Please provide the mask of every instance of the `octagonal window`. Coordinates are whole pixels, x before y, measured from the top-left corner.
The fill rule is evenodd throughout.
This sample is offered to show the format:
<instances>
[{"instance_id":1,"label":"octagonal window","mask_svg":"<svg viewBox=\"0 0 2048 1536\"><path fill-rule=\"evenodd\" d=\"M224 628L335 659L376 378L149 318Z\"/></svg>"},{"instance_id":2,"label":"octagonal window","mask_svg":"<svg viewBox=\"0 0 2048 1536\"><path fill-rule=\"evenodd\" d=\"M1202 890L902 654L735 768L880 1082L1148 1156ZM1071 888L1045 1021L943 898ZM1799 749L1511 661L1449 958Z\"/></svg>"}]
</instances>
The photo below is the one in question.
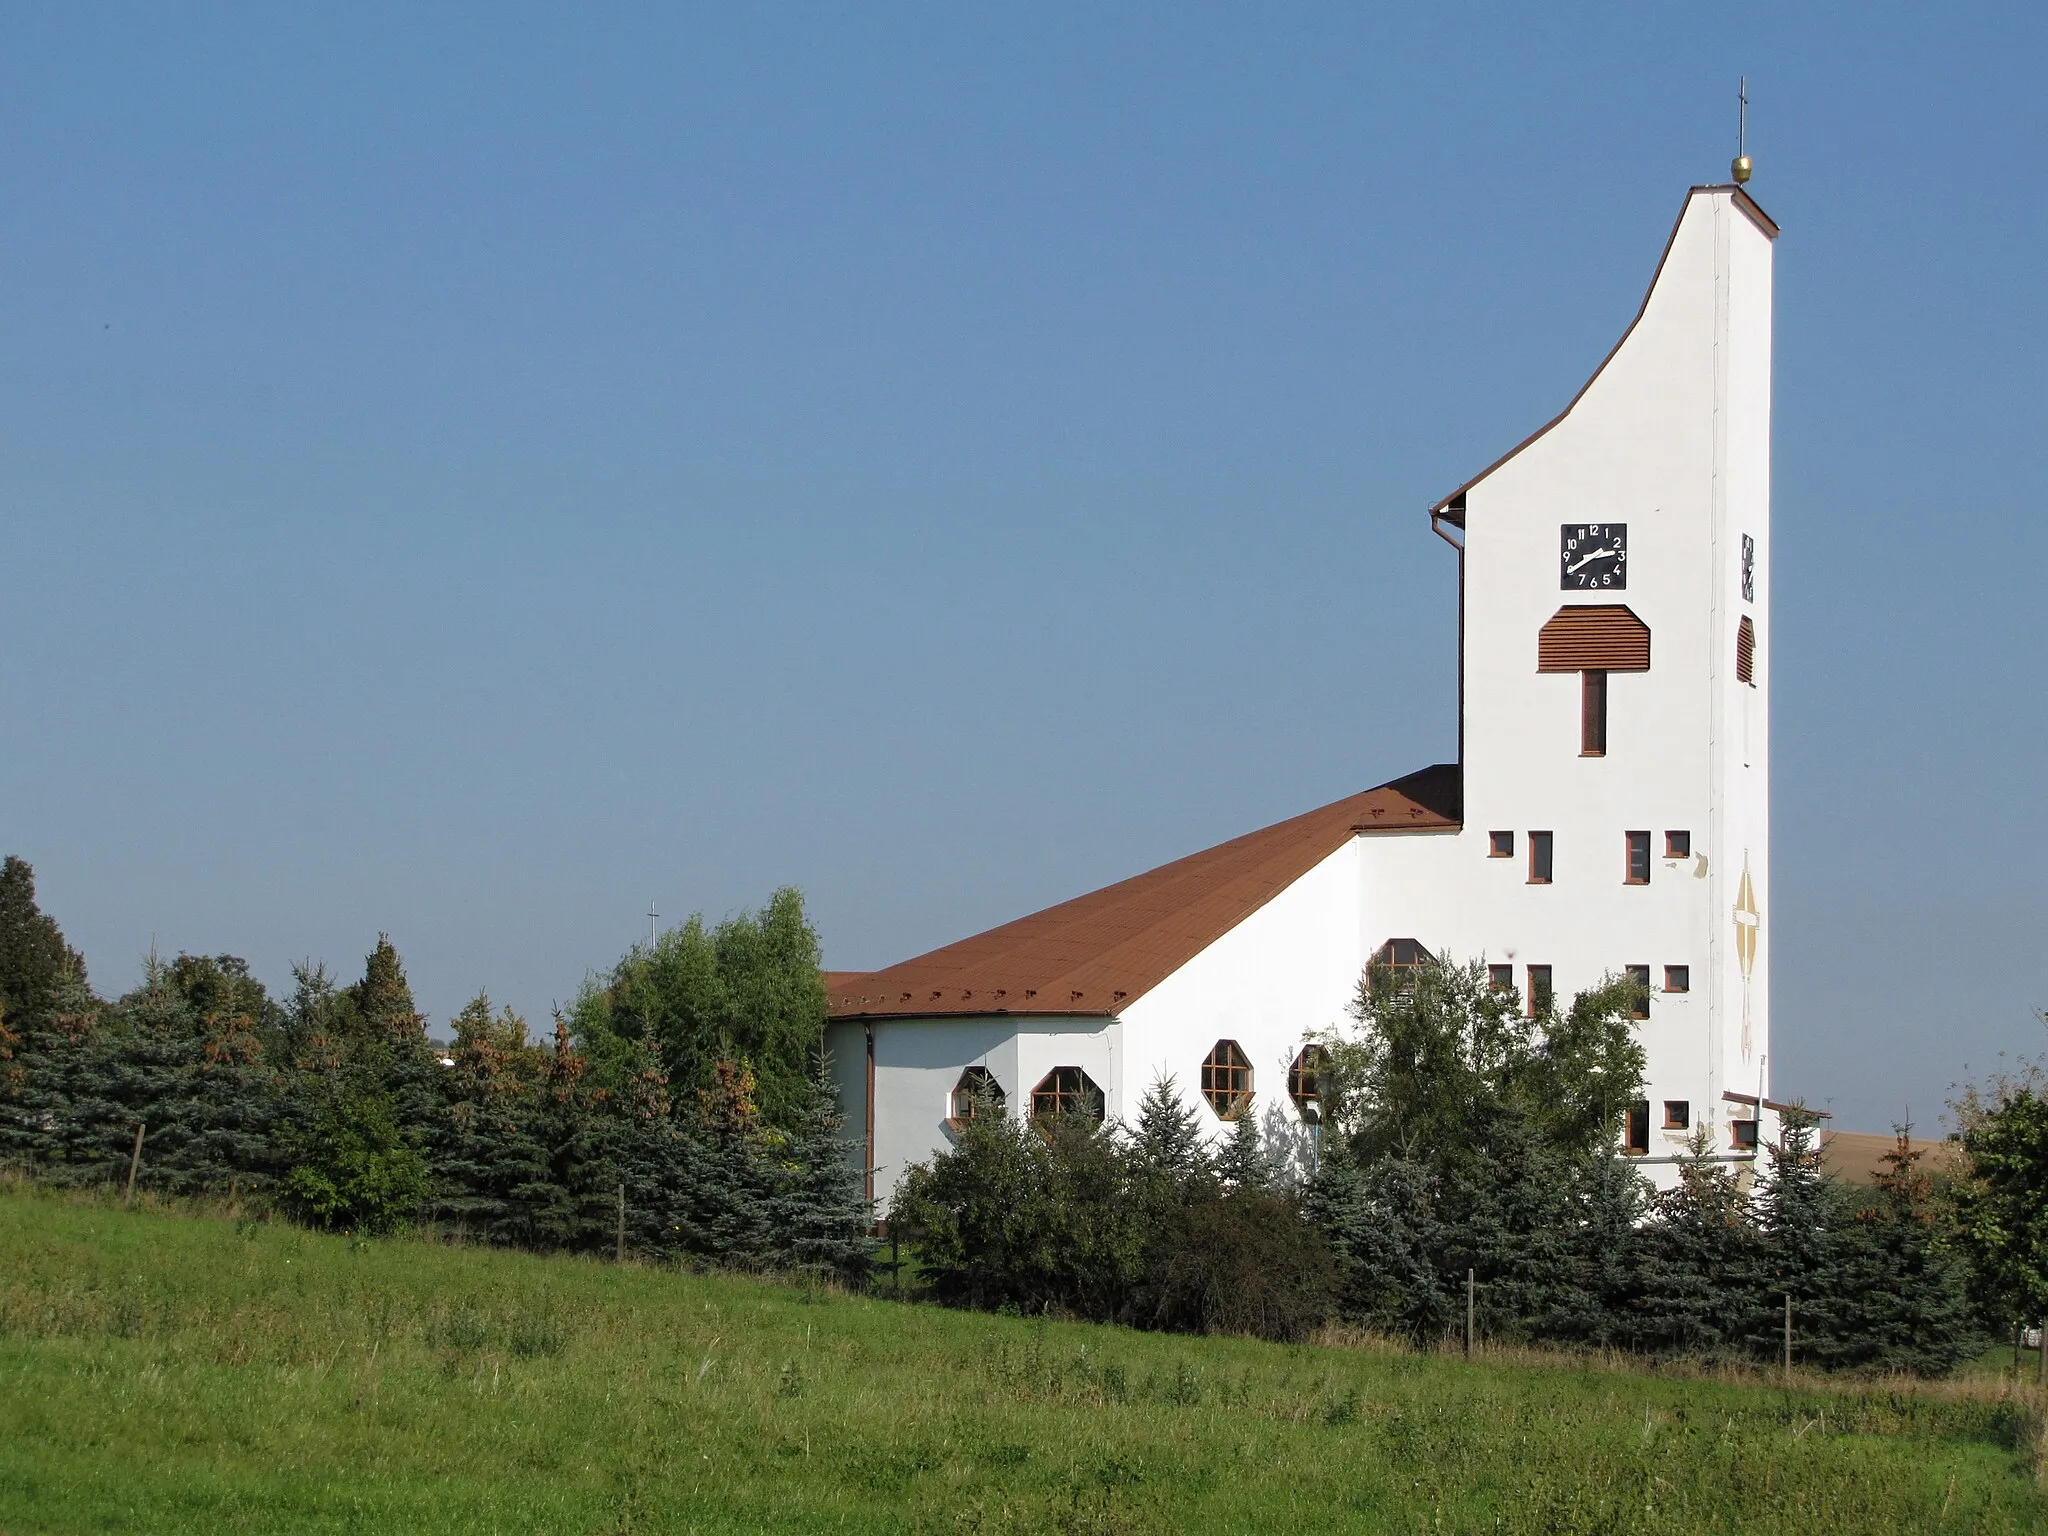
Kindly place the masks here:
<instances>
[{"instance_id":1,"label":"octagonal window","mask_svg":"<svg viewBox=\"0 0 2048 1536\"><path fill-rule=\"evenodd\" d=\"M1085 1115L1101 1123L1106 1113L1104 1098L1099 1088L1080 1067L1063 1065L1050 1071L1031 1092L1031 1113L1033 1118L1067 1115Z\"/></svg>"},{"instance_id":2,"label":"octagonal window","mask_svg":"<svg viewBox=\"0 0 2048 1536\"><path fill-rule=\"evenodd\" d=\"M1253 1086L1252 1065L1235 1040L1219 1040L1202 1063L1200 1078L1201 1092L1217 1117L1227 1120L1235 1119L1251 1102Z\"/></svg>"},{"instance_id":3,"label":"octagonal window","mask_svg":"<svg viewBox=\"0 0 2048 1536\"><path fill-rule=\"evenodd\" d=\"M950 1113L953 1120L962 1122L979 1117L1002 1118L1006 1108L1006 1095L992 1071L985 1066L970 1066L963 1072L950 1097Z\"/></svg>"},{"instance_id":4,"label":"octagonal window","mask_svg":"<svg viewBox=\"0 0 2048 1536\"><path fill-rule=\"evenodd\" d=\"M1305 1120L1314 1121L1320 1119L1322 1078L1328 1063L1328 1050L1320 1044L1310 1044L1303 1047L1288 1070L1288 1092Z\"/></svg>"}]
</instances>

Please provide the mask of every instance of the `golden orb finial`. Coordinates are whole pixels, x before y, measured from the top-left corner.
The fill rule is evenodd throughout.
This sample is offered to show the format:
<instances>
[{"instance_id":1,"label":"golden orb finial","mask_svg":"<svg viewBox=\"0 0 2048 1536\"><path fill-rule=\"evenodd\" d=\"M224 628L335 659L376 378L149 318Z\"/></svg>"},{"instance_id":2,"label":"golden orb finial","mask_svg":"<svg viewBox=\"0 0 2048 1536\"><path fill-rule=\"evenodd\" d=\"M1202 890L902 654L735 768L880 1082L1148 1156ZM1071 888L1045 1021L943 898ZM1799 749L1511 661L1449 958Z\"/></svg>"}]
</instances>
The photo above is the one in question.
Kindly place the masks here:
<instances>
[{"instance_id":1,"label":"golden orb finial","mask_svg":"<svg viewBox=\"0 0 2048 1536\"><path fill-rule=\"evenodd\" d=\"M1751 178L1753 171L1752 159L1746 155L1739 155L1732 161L1731 170L1733 179L1738 185L1747 183Z\"/></svg>"}]
</instances>

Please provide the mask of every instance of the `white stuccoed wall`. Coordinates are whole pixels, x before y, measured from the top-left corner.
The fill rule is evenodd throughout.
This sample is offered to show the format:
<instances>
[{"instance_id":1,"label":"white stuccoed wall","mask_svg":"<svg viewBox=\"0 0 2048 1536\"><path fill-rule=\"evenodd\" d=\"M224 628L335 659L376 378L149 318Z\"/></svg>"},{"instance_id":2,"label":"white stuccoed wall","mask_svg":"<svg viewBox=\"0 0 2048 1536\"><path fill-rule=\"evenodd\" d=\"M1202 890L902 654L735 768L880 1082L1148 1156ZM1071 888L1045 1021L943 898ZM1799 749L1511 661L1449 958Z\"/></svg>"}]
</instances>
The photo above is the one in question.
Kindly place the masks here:
<instances>
[{"instance_id":1,"label":"white stuccoed wall","mask_svg":"<svg viewBox=\"0 0 2048 1536\"><path fill-rule=\"evenodd\" d=\"M1723 188L1692 193L1639 323L1565 418L1467 493L1465 819L1443 912L1415 922L1465 954L1526 963L1552 963L1562 997L1628 963L1691 966L1690 997L1656 997L1644 1032L1654 1123L1665 1099L1686 1099L1727 1149L1725 1089L1768 1093L1768 769L1771 240ZM1563 604L1624 601L1652 630L1651 671L1611 675L1607 756L1579 757L1579 675L1536 673L1537 631ZM1581 521L1629 525L1628 588L1612 595L1560 591L1557 573L1559 525ZM1690 830L1696 857L1684 866L1656 858L1648 887L1625 886L1623 834L1647 828L1660 855L1666 829ZM1764 920L1747 991L1736 960L1734 906L1745 864ZM1381 860L1368 859L1367 883L1404 893L1428 888L1389 843ZM1555 833L1556 879L1549 887L1526 884L1526 834L1536 828ZM1758 628L1756 687L1735 682L1735 632L1744 612ZM1739 596L1741 535L1756 540L1756 602ZM1488 860L1486 836L1494 828L1517 833L1516 858ZM1653 1152L1669 1156L1679 1139L1654 1131Z\"/></svg>"},{"instance_id":2,"label":"white stuccoed wall","mask_svg":"<svg viewBox=\"0 0 2048 1536\"><path fill-rule=\"evenodd\" d=\"M1105 1091L1111 1116L1130 1120L1155 1074L1169 1073L1217 1136L1227 1131L1198 1096L1199 1063L1218 1039L1235 1039L1253 1060L1258 1112L1273 1144L1304 1156L1309 1141L1286 1091L1286 1069L1304 1042L1343 1020L1368 956L1390 937L1414 937L1443 957L1512 962L1519 987L1529 964L1551 964L1561 1000L1628 964L1690 966L1689 995L1656 995L1643 1031L1652 1115L1652 1175L1669 1184L1682 1137L1661 1130L1663 1100L1685 1099L1725 1154L1733 1111L1722 1090L1769 1094L1769 822L1771 241L1724 187L1691 193L1640 320L1564 418L1469 489L1466 500L1464 830L1360 835L1125 1010L1122 1019L923 1018L875 1023L876 1194L885 1202L903 1168L946 1147L947 1097L965 1065L989 1066L1020 1113L1032 1086L1055 1065L1081 1065ZM1579 756L1579 675L1536 673L1538 630L1562 605L1624 601L1652 630L1651 671L1610 676L1607 755ZM1629 525L1627 590L1607 595L1559 589L1559 525L1591 522ZM860 1024L833 1024L829 1033L852 1137L865 1134L865 1038ZM1735 903L1746 866L1759 915L1755 961L1746 980L1737 957ZM1642 828L1654 837L1651 883L1626 886L1624 833ZM1554 833L1554 883L1526 883L1529 831ZM1754 687L1735 681L1735 633L1744 613L1758 629ZM1755 539L1755 601L1740 597L1741 535ZM1666 830L1690 831L1695 856L1682 862L1662 858ZM1514 858L1488 858L1489 831L1515 832Z\"/></svg>"}]
</instances>

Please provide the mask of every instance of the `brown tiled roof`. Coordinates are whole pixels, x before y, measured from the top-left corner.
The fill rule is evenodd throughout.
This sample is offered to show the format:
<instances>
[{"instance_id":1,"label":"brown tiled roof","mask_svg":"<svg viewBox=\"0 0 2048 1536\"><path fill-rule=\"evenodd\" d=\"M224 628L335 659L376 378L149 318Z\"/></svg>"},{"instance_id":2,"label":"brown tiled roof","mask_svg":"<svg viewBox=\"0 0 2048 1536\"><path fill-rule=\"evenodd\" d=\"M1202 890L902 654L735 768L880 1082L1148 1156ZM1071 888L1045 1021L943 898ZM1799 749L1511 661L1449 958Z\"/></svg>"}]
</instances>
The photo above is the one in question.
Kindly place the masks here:
<instances>
[{"instance_id":1,"label":"brown tiled roof","mask_svg":"<svg viewBox=\"0 0 2048 1536\"><path fill-rule=\"evenodd\" d=\"M825 974L832 1018L1007 1014L1114 1015L1301 877L1357 832L1455 829L1461 823L1456 765L1437 765L879 971Z\"/></svg>"}]
</instances>

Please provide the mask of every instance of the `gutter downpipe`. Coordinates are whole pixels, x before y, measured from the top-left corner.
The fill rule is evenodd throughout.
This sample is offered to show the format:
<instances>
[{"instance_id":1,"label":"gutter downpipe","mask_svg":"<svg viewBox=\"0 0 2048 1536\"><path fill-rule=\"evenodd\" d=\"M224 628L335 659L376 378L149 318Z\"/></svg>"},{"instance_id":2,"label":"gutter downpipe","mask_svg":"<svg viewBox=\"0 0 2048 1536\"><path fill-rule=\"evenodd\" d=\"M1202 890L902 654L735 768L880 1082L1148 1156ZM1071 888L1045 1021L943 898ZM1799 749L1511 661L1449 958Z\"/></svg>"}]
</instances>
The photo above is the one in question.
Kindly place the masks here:
<instances>
[{"instance_id":1,"label":"gutter downpipe","mask_svg":"<svg viewBox=\"0 0 2048 1536\"><path fill-rule=\"evenodd\" d=\"M1465 545L1445 531L1445 509L1455 508L1459 520L1452 524L1462 531L1464 510L1460 496L1430 509L1431 530L1456 551L1458 578L1458 743L1457 758L1460 780L1460 820L1464 815L1462 775L1465 755L1466 635L1466 608Z\"/></svg>"},{"instance_id":2,"label":"gutter downpipe","mask_svg":"<svg viewBox=\"0 0 2048 1536\"><path fill-rule=\"evenodd\" d=\"M863 1024L865 1039L864 1156L864 1197L871 1209L874 1199L875 1147L875 1088L876 1078L875 1025L870 1019Z\"/></svg>"}]
</instances>

